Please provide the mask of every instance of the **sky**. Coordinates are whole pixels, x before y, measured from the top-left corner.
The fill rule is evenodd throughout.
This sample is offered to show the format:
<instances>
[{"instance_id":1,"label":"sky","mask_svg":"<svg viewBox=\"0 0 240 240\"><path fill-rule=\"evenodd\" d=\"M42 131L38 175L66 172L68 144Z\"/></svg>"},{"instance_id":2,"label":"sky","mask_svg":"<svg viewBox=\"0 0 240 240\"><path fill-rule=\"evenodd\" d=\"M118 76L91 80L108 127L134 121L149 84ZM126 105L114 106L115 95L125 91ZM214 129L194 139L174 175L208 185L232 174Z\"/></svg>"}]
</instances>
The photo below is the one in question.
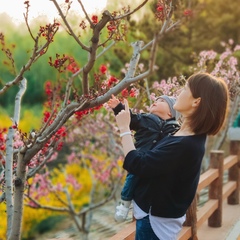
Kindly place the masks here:
<instances>
[{"instance_id":1,"label":"sky","mask_svg":"<svg viewBox=\"0 0 240 240\"><path fill-rule=\"evenodd\" d=\"M40 15L47 15L49 19L49 20L53 20L54 16L58 17L57 11L52 1L48 0L29 0L30 5L29 20L31 20ZM7 2L3 4L1 4L0 10L0 14L4 12L8 14L13 20L16 23L20 23L24 21L23 13L25 13L25 6L24 2L27 0L7 0ZM107 0L82 0L83 5L84 5L87 12L90 13L96 12L98 10L102 10L106 5ZM79 8L79 13L81 12L81 8L77 0L71 0L73 3L71 9L73 9L77 11ZM57 0L59 4L60 3L64 3L64 0Z\"/></svg>"}]
</instances>

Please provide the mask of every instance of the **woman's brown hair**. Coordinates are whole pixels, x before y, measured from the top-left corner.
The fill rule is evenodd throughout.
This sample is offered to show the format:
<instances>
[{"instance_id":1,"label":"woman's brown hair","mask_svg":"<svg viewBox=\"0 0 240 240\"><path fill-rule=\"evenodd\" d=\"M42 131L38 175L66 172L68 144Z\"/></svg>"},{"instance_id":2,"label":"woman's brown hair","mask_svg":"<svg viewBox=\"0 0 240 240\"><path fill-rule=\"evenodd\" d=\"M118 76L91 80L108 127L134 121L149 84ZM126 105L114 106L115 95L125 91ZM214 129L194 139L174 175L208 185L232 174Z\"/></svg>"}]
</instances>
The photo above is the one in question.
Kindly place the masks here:
<instances>
[{"instance_id":1,"label":"woman's brown hair","mask_svg":"<svg viewBox=\"0 0 240 240\"><path fill-rule=\"evenodd\" d=\"M207 73L198 73L189 77L188 81L188 85L194 98L201 98L200 104L196 110L191 117L190 125L195 134L202 134L204 133L210 135L215 135L220 129L224 123L226 117L229 101L229 94L227 85L223 79L215 77Z\"/></svg>"}]
</instances>

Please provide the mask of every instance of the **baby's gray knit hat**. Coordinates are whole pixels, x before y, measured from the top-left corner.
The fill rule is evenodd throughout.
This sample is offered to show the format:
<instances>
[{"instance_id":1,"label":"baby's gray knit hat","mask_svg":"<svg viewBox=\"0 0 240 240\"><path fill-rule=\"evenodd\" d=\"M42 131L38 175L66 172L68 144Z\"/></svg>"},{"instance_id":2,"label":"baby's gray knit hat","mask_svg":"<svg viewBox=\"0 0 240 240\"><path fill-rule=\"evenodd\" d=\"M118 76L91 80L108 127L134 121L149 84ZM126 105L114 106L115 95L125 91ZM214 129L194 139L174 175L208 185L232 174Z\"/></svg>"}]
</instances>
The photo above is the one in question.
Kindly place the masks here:
<instances>
[{"instance_id":1,"label":"baby's gray knit hat","mask_svg":"<svg viewBox=\"0 0 240 240\"><path fill-rule=\"evenodd\" d=\"M173 107L174 103L175 105L176 99L175 97L171 97L166 95L162 95L158 98L162 98L163 99L168 103L172 117L175 117L175 119L178 119L179 115L179 114Z\"/></svg>"}]
</instances>

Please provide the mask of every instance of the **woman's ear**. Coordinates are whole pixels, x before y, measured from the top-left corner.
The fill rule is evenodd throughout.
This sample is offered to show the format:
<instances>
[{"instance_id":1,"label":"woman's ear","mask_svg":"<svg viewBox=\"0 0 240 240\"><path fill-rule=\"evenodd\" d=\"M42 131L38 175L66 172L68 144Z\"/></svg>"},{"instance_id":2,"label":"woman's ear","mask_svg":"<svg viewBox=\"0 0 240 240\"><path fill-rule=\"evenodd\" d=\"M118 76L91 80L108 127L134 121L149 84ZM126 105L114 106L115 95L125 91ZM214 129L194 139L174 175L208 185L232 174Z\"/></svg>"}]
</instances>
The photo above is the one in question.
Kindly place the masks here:
<instances>
[{"instance_id":1,"label":"woman's ear","mask_svg":"<svg viewBox=\"0 0 240 240\"><path fill-rule=\"evenodd\" d=\"M194 99L192 106L194 107L198 107L201 101L201 100L200 96L199 98Z\"/></svg>"}]
</instances>

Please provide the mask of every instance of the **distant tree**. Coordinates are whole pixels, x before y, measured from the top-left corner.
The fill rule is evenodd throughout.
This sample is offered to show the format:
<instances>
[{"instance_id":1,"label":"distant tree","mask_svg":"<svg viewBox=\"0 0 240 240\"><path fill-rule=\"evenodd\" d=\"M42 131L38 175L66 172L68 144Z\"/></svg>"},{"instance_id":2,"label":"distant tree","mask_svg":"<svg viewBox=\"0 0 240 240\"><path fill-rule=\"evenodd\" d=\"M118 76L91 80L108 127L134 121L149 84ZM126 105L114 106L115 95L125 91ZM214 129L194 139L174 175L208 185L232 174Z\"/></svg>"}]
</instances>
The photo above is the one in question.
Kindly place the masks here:
<instances>
[{"instance_id":1,"label":"distant tree","mask_svg":"<svg viewBox=\"0 0 240 240\"><path fill-rule=\"evenodd\" d=\"M235 43L239 43L240 37L240 31L239 33L240 23L238 20L240 13L237 1L223 0L219 0L218 2L211 0L195 0L186 5L186 12L190 9L189 16L177 27L173 33L166 36L159 42L158 52L156 61L160 67L151 77L150 80L153 81L157 79L165 79L170 76L176 76L182 74L188 76L191 72L188 67L195 64L195 55L198 55L202 51L207 49L219 52L224 51L224 49L220 42L226 42L231 38ZM154 22L156 25L156 21L152 21L152 15L150 9L144 12L137 22L134 17L130 22L132 30L131 33L134 37L138 37L147 41L150 39L154 31ZM148 54L143 54L143 61L148 59ZM119 54L120 59L125 52L120 50Z\"/></svg>"}]
</instances>

